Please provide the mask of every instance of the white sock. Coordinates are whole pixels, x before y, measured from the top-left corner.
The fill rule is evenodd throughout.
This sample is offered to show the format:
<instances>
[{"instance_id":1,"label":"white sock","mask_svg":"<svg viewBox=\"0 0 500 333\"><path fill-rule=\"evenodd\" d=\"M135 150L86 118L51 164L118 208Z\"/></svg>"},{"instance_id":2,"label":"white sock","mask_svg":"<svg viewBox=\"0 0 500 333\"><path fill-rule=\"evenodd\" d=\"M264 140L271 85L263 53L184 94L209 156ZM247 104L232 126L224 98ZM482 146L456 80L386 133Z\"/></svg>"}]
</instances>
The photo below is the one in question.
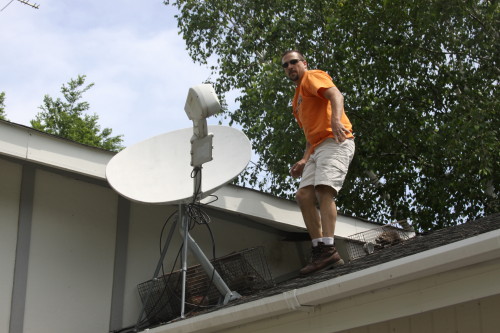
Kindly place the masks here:
<instances>
[{"instance_id":1,"label":"white sock","mask_svg":"<svg viewBox=\"0 0 500 333\"><path fill-rule=\"evenodd\" d=\"M318 243L323 241L323 238L315 238L317 239L312 239L312 243L313 247L317 247L318 245Z\"/></svg>"},{"instance_id":2,"label":"white sock","mask_svg":"<svg viewBox=\"0 0 500 333\"><path fill-rule=\"evenodd\" d=\"M334 238L332 237L324 237L323 236L322 241L325 245L334 245Z\"/></svg>"}]
</instances>

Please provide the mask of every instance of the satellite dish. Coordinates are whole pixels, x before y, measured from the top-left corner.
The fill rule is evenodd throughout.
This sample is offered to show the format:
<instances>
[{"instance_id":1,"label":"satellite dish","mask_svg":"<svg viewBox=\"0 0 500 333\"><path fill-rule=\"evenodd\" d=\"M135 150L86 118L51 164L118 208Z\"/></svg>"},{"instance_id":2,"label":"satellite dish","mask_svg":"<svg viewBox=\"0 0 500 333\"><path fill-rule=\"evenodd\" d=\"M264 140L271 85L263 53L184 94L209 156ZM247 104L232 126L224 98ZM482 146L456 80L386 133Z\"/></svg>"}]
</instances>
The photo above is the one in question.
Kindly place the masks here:
<instances>
[{"instance_id":1,"label":"satellite dish","mask_svg":"<svg viewBox=\"0 0 500 333\"><path fill-rule=\"evenodd\" d=\"M191 146L192 128L187 128L159 135L133 145L120 152L111 159L106 168L106 177L112 188L123 196L133 201L152 204L170 204L190 201L193 197L193 168L191 164ZM251 143L244 133L239 130L225 126L208 126L209 132L213 134L213 143L212 160L203 164L203 176L201 182L201 191L205 197L233 179L244 170L251 158Z\"/></svg>"},{"instance_id":2,"label":"satellite dish","mask_svg":"<svg viewBox=\"0 0 500 333\"><path fill-rule=\"evenodd\" d=\"M185 213L187 202L195 203L231 180L241 173L251 159L251 145L247 137L240 131L230 127L220 126L207 126L206 118L220 111L220 105L214 88L209 84L203 84L190 88L185 106L185 112L193 122L193 128L179 130L156 136L129 147L114 156L109 162L106 168L106 178L113 189L130 200L150 204L179 204L178 219L174 220L167 240L169 244L178 220L182 221L179 231L183 237L182 260L182 281L181 318L185 318L187 271L187 253L188 249L197 257L206 273L211 276L214 284L224 298L224 304L241 296L236 291L231 291L200 248L189 234L189 215ZM164 246L154 274L153 279L157 277L163 264L168 246ZM151 286L136 326L139 327L152 290ZM202 168L205 174L202 178Z\"/></svg>"}]
</instances>

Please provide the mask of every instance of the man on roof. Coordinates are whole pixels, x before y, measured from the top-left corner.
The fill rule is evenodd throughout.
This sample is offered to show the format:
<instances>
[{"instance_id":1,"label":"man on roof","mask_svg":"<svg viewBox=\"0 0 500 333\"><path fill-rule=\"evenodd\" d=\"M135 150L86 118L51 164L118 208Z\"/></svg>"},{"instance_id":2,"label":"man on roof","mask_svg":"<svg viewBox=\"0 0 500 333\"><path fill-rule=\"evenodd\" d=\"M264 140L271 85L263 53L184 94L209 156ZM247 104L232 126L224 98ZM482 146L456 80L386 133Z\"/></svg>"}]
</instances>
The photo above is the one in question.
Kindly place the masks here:
<instances>
[{"instance_id":1,"label":"man on roof","mask_svg":"<svg viewBox=\"0 0 500 333\"><path fill-rule=\"evenodd\" d=\"M355 150L354 138L351 124L344 111L343 96L330 77L326 72L319 70L309 70L307 62L302 54L294 49L284 53L282 57L282 66L286 75L296 86L295 93L292 104L294 116L304 133L306 140L306 145L303 157L290 168L290 175L295 178L301 177L299 188L296 194L296 199L301 210L304 221L312 241L312 253L309 263L300 270L300 274L305 275L336 266L344 263L334 245L334 236L337 213L335 199L342 186Z\"/></svg>"}]
</instances>

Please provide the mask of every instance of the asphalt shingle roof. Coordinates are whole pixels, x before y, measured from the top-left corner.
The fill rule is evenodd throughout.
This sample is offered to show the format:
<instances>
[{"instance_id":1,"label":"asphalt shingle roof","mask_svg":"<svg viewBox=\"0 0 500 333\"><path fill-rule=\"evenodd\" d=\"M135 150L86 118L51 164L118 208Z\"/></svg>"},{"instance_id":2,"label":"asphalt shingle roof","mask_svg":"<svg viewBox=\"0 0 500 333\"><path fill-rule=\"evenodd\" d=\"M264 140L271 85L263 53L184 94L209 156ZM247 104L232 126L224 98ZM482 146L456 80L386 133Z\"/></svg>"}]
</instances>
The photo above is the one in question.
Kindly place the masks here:
<instances>
[{"instance_id":1,"label":"asphalt shingle roof","mask_svg":"<svg viewBox=\"0 0 500 333\"><path fill-rule=\"evenodd\" d=\"M500 213L492 215L459 225L442 229L435 231L422 234L398 244L378 250L371 254L353 261L347 263L334 269L316 273L305 277L296 277L278 284L274 286L251 295L243 296L226 304L203 309L197 309L187 314L188 318L211 312L217 311L221 309L247 303L280 294L289 291L302 288L339 277L402 258L469 238L495 230L500 229Z\"/></svg>"},{"instance_id":2,"label":"asphalt shingle roof","mask_svg":"<svg viewBox=\"0 0 500 333\"><path fill-rule=\"evenodd\" d=\"M438 230L420 235L393 246L382 249L371 254L343 265L334 269L316 273L306 277L297 277L281 283L273 287L249 296L244 296L227 304L224 307L238 305L278 294L295 289L301 288L355 272L398 259L436 248L494 230L500 229L500 213L499 213L459 225ZM215 311L223 307L219 306L206 312Z\"/></svg>"}]
</instances>

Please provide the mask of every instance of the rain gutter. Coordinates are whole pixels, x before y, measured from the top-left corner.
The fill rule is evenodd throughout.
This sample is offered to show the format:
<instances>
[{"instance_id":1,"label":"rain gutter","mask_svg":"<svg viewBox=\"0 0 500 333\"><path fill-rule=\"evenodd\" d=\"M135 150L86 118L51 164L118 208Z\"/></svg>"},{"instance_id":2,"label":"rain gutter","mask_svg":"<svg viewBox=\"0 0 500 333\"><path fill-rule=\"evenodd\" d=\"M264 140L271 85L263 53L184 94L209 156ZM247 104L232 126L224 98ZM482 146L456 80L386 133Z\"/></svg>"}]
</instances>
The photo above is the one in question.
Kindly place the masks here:
<instances>
[{"instance_id":1,"label":"rain gutter","mask_svg":"<svg viewBox=\"0 0 500 333\"><path fill-rule=\"evenodd\" d=\"M457 242L389 262L309 286L284 292L277 295L238 305L226 307L216 311L148 330L152 333L170 333L217 332L224 329L289 313L299 311L312 312L317 306L368 292L452 270L487 261L500 258L500 230L496 230Z\"/></svg>"}]
</instances>

